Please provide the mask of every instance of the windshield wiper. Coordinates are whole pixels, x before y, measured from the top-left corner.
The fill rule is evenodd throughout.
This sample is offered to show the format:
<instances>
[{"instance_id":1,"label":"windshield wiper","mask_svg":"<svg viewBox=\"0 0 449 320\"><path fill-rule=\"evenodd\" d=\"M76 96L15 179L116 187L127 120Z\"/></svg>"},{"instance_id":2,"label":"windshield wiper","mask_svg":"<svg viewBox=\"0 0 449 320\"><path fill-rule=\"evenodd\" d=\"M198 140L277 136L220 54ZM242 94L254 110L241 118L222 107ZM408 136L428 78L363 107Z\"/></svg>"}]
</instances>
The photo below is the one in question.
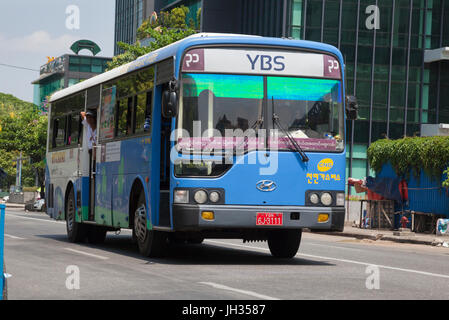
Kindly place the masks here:
<instances>
[{"instance_id":1,"label":"windshield wiper","mask_svg":"<svg viewBox=\"0 0 449 320\"><path fill-rule=\"evenodd\" d=\"M278 116L277 116L275 112L274 97L272 97L272 111L273 123L277 125L281 130L286 137L287 135L287 137L294 148L301 156L303 162L307 162L310 160L309 159L297 142L290 133L290 132L283 127Z\"/></svg>"},{"instance_id":2,"label":"windshield wiper","mask_svg":"<svg viewBox=\"0 0 449 320\"><path fill-rule=\"evenodd\" d=\"M262 128L264 121L264 113L262 112L260 116L254 123L251 127L252 130L255 130L256 134L256 138L257 136L258 138L257 131ZM235 146L235 150L237 151L242 145L242 144L246 143L246 148L248 145L248 136L245 136L243 140L239 144Z\"/></svg>"}]
</instances>

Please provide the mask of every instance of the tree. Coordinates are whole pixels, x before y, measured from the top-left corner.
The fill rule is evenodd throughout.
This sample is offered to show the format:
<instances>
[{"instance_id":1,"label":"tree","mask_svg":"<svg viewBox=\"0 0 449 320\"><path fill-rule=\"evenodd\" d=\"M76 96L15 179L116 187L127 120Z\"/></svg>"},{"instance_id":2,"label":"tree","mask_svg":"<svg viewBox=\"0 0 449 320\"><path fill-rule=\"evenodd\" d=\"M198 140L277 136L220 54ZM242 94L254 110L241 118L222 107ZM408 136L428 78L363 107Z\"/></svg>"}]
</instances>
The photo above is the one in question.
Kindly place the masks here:
<instances>
[{"instance_id":1,"label":"tree","mask_svg":"<svg viewBox=\"0 0 449 320\"><path fill-rule=\"evenodd\" d=\"M122 65L133 61L139 57L189 36L197 32L194 27L193 24L187 25L186 20L189 9L184 6L180 6L171 10L170 12L161 12L160 17L156 18L154 14L142 23L137 32L137 38L138 40L136 44L127 44L122 42L118 42L118 46L125 51L124 53L114 57L112 61L108 65L108 70L111 70ZM150 39L149 46L142 46L140 41L145 39Z\"/></svg>"},{"instance_id":2,"label":"tree","mask_svg":"<svg viewBox=\"0 0 449 320\"><path fill-rule=\"evenodd\" d=\"M34 186L35 176L37 173L39 184L43 190L45 175L45 161L46 147L47 125L47 116L41 114L36 105L21 100L11 95L0 93L0 167L5 170L8 175L7 179L1 183L5 187L15 183L16 165L15 161L22 151L23 158L29 158L31 161L24 161L22 169L22 186Z\"/></svg>"}]
</instances>

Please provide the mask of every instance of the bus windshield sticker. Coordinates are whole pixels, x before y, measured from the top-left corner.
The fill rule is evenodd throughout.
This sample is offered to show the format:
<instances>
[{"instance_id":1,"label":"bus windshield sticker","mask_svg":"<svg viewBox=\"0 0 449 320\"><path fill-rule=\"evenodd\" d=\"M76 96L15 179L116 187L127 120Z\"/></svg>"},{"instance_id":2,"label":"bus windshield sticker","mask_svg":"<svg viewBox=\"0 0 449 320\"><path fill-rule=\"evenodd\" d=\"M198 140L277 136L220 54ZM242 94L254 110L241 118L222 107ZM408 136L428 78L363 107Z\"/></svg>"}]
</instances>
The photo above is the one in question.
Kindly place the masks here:
<instances>
[{"instance_id":1,"label":"bus windshield sticker","mask_svg":"<svg viewBox=\"0 0 449 320\"><path fill-rule=\"evenodd\" d=\"M114 115L116 96L116 85L111 88L103 90L102 101L101 113L100 124L101 122L100 131L100 139L105 140L114 138L114 122L115 117Z\"/></svg>"}]
</instances>

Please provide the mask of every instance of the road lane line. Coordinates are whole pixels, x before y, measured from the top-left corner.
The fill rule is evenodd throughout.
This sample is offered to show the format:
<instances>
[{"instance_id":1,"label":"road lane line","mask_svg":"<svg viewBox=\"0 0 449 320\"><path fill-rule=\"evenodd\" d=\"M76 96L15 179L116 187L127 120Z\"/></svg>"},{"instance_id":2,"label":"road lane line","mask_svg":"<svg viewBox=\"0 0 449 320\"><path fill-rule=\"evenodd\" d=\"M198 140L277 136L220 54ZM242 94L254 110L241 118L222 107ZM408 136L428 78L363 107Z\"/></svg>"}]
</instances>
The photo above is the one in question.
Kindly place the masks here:
<instances>
[{"instance_id":1,"label":"road lane line","mask_svg":"<svg viewBox=\"0 0 449 320\"><path fill-rule=\"evenodd\" d=\"M97 258L103 260L107 260L110 258L102 256L85 252L69 248L63 248L66 250L76 253L88 256Z\"/></svg>"},{"instance_id":2,"label":"road lane line","mask_svg":"<svg viewBox=\"0 0 449 320\"><path fill-rule=\"evenodd\" d=\"M376 266L380 268L398 271L405 272L413 273L422 275L436 277L440 278L449 279L449 275L439 274L410 269L394 267L390 266L382 265L377 264L351 260L320 256L300 253L295 256L302 256L316 259L327 260L332 260L346 263L362 265L367 266ZM208 242L223 245L227 245L239 247L247 249L252 249L264 251L269 251L269 249L255 247L235 244L223 242L218 241L206 240Z\"/></svg>"},{"instance_id":3,"label":"road lane line","mask_svg":"<svg viewBox=\"0 0 449 320\"><path fill-rule=\"evenodd\" d=\"M45 219L34 218L30 217L25 217L20 215L14 214L7 213L6 218L13 217L18 218L31 220L43 222L52 223L65 224L65 222L61 221L57 221Z\"/></svg>"},{"instance_id":4,"label":"road lane line","mask_svg":"<svg viewBox=\"0 0 449 320\"><path fill-rule=\"evenodd\" d=\"M7 234L4 234L4 236L12 239L23 240L25 240L25 238L15 236Z\"/></svg>"},{"instance_id":5,"label":"road lane line","mask_svg":"<svg viewBox=\"0 0 449 320\"><path fill-rule=\"evenodd\" d=\"M345 247L341 246L337 246L327 245L312 243L308 243L305 245L317 246L329 248L336 249L334 248L339 249L353 251L359 251L357 252L363 251L362 249L350 248Z\"/></svg>"},{"instance_id":6,"label":"road lane line","mask_svg":"<svg viewBox=\"0 0 449 320\"><path fill-rule=\"evenodd\" d=\"M219 284L211 282L198 282L201 284L211 286L217 289L225 290L240 293L246 295L252 296L260 299L267 300L280 300L280 299L260 294L256 293L256 292L238 289Z\"/></svg>"}]
</instances>

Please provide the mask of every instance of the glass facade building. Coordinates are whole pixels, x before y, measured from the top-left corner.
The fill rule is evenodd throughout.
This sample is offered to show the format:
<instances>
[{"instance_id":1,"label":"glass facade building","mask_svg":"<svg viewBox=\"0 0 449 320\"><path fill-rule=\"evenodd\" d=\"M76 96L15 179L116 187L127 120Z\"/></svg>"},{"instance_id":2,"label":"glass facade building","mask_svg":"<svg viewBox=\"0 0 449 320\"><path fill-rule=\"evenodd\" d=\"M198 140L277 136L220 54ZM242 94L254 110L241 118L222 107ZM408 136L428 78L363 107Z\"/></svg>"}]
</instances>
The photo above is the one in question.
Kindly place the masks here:
<instances>
[{"instance_id":1,"label":"glass facade building","mask_svg":"<svg viewBox=\"0 0 449 320\"><path fill-rule=\"evenodd\" d=\"M426 60L426 55L431 51L449 46L449 0L225 0L155 0L155 10L166 9L181 5L201 7L201 32L227 32L318 41L330 44L340 49L345 59L347 80L346 86L347 94L355 95L359 102L359 119L347 123L347 172L350 177L362 178L371 173L366 160L366 152L369 145L379 139L386 137L393 139L420 134L421 124L449 123L449 48L445 58Z\"/></svg>"},{"instance_id":2,"label":"glass facade building","mask_svg":"<svg viewBox=\"0 0 449 320\"><path fill-rule=\"evenodd\" d=\"M131 44L136 42L136 38L137 30L144 20L150 16L154 9L154 0L116 0L115 26L114 51L115 56L123 51L118 47L117 42L123 42Z\"/></svg>"},{"instance_id":3,"label":"glass facade building","mask_svg":"<svg viewBox=\"0 0 449 320\"><path fill-rule=\"evenodd\" d=\"M338 47L344 55L347 73L347 93L356 95L359 102L359 119L347 125L348 156L348 174L361 179L369 173L366 158L366 149L372 142L385 137L393 139L420 134L420 124L435 123L449 123L449 60L443 60L425 63L425 51L449 46L449 0L292 0L290 4L289 37L324 42Z\"/></svg>"}]
</instances>

